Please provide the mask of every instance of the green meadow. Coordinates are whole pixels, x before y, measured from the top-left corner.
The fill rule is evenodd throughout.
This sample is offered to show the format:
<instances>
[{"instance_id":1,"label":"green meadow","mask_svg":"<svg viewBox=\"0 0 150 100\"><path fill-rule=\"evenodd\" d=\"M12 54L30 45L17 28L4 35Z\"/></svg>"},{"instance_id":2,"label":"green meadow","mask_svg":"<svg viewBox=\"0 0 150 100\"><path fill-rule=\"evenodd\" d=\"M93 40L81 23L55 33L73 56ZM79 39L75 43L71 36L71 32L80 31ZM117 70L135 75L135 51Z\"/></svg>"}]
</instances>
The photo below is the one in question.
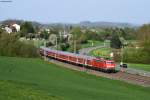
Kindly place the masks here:
<instances>
[{"instance_id":1,"label":"green meadow","mask_svg":"<svg viewBox=\"0 0 150 100\"><path fill-rule=\"evenodd\" d=\"M0 57L0 100L150 100L150 88L143 87L126 83L121 81L112 80L105 78L87 74L84 72L73 71L69 69L64 68L54 64L45 62L41 59L37 58L38 59L32 58L27 58L5 57Z\"/></svg>"}]
</instances>

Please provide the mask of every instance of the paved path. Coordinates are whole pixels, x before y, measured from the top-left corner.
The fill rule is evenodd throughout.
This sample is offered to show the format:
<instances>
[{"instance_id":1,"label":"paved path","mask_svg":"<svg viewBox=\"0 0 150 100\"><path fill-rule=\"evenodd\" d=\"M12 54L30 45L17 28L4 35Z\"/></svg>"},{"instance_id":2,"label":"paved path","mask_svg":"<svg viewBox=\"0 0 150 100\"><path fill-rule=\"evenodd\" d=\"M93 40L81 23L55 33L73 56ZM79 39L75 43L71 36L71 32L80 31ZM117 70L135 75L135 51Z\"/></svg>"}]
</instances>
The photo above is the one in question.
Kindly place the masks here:
<instances>
[{"instance_id":1,"label":"paved path","mask_svg":"<svg viewBox=\"0 0 150 100\"><path fill-rule=\"evenodd\" d=\"M132 68L127 68L126 71L127 73L136 74L138 75L150 77L150 72L148 71L141 70Z\"/></svg>"},{"instance_id":2,"label":"paved path","mask_svg":"<svg viewBox=\"0 0 150 100\"><path fill-rule=\"evenodd\" d=\"M105 46L98 46L94 47L84 48L80 50L79 49L79 54L86 55L87 55L92 51L96 49L103 48L107 47Z\"/></svg>"}]
</instances>

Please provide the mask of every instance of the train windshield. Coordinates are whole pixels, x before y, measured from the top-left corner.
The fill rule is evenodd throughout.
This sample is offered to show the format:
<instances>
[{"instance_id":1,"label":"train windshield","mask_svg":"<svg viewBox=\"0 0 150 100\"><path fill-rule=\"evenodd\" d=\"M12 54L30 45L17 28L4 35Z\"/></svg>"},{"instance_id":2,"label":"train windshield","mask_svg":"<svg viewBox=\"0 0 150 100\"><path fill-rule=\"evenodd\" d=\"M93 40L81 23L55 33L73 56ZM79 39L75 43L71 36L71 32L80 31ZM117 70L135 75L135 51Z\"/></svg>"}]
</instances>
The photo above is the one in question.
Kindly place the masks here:
<instances>
[{"instance_id":1,"label":"train windshield","mask_svg":"<svg viewBox=\"0 0 150 100\"><path fill-rule=\"evenodd\" d=\"M110 64L114 64L114 62L112 61L108 61L105 63Z\"/></svg>"}]
</instances>

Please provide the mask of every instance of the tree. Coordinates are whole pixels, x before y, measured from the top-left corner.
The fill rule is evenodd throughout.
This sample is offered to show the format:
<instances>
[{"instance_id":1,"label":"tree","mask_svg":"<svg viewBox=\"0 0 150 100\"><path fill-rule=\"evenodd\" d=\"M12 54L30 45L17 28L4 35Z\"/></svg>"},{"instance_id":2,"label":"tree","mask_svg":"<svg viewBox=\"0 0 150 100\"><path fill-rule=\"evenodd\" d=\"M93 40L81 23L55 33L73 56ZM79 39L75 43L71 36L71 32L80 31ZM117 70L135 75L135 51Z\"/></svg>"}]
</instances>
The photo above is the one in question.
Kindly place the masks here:
<instances>
[{"instance_id":1,"label":"tree","mask_svg":"<svg viewBox=\"0 0 150 100\"><path fill-rule=\"evenodd\" d=\"M27 57L36 57L37 55L37 51L36 47L31 44L26 44L20 41L19 40L19 35L16 33L9 34L5 33L2 33L0 37L0 55L5 56L12 56Z\"/></svg>"},{"instance_id":2,"label":"tree","mask_svg":"<svg viewBox=\"0 0 150 100\"><path fill-rule=\"evenodd\" d=\"M118 34L114 33L112 36L111 40L111 44L110 44L112 48L119 49L121 48L122 44L119 38Z\"/></svg>"},{"instance_id":3,"label":"tree","mask_svg":"<svg viewBox=\"0 0 150 100\"><path fill-rule=\"evenodd\" d=\"M150 24L148 25L144 25L138 29L136 34L138 42L138 44L135 44L139 46L138 50L137 48L129 48L129 50L124 52L124 59L126 62L137 63L144 63L149 64L150 62L149 63L150 59Z\"/></svg>"},{"instance_id":4,"label":"tree","mask_svg":"<svg viewBox=\"0 0 150 100\"><path fill-rule=\"evenodd\" d=\"M21 37L23 37L27 35L29 33L35 33L35 30L31 22L24 22L21 26L21 30L20 31Z\"/></svg>"},{"instance_id":5,"label":"tree","mask_svg":"<svg viewBox=\"0 0 150 100\"><path fill-rule=\"evenodd\" d=\"M44 39L48 40L46 39L48 39L50 34L45 30L43 31Z\"/></svg>"},{"instance_id":6,"label":"tree","mask_svg":"<svg viewBox=\"0 0 150 100\"><path fill-rule=\"evenodd\" d=\"M148 25L143 25L138 31L138 38L140 41L142 48L143 46L143 51L149 53L150 56L150 24L146 24Z\"/></svg>"},{"instance_id":7,"label":"tree","mask_svg":"<svg viewBox=\"0 0 150 100\"><path fill-rule=\"evenodd\" d=\"M49 37L49 42L50 42L54 45L56 45L57 39L57 35L55 34L51 34Z\"/></svg>"},{"instance_id":8,"label":"tree","mask_svg":"<svg viewBox=\"0 0 150 100\"><path fill-rule=\"evenodd\" d=\"M75 27L71 30L71 34L76 35L76 37L79 37L82 33L81 28L79 27Z\"/></svg>"},{"instance_id":9,"label":"tree","mask_svg":"<svg viewBox=\"0 0 150 100\"><path fill-rule=\"evenodd\" d=\"M137 33L138 37L138 39L142 41L143 42L144 42L150 39L150 24L145 25L147 24L143 25L144 26L140 27Z\"/></svg>"},{"instance_id":10,"label":"tree","mask_svg":"<svg viewBox=\"0 0 150 100\"><path fill-rule=\"evenodd\" d=\"M3 32L2 28L0 26L0 37Z\"/></svg>"},{"instance_id":11,"label":"tree","mask_svg":"<svg viewBox=\"0 0 150 100\"><path fill-rule=\"evenodd\" d=\"M82 33L80 37L77 39L77 43L83 44L87 43L87 39L88 41L86 34L84 33Z\"/></svg>"},{"instance_id":12,"label":"tree","mask_svg":"<svg viewBox=\"0 0 150 100\"><path fill-rule=\"evenodd\" d=\"M69 49L69 44L67 43L61 43L60 45L60 49L63 51L67 51L68 47Z\"/></svg>"}]
</instances>

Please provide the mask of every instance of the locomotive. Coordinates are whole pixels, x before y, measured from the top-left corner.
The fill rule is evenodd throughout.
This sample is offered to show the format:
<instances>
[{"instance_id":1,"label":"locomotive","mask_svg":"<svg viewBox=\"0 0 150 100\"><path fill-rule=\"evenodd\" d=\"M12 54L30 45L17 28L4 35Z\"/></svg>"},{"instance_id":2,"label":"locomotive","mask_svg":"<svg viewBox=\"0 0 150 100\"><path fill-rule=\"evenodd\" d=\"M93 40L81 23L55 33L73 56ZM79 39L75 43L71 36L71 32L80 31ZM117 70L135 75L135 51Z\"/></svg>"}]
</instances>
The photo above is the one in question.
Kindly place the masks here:
<instances>
[{"instance_id":1,"label":"locomotive","mask_svg":"<svg viewBox=\"0 0 150 100\"><path fill-rule=\"evenodd\" d=\"M99 70L108 71L114 71L116 66L117 65L113 62L115 61L110 60L107 60L103 58L91 57L92 56L83 55L72 53L61 51L57 50L53 50L49 48L45 47L40 47L40 55L45 56L49 58L51 58L62 61L74 64L86 66L86 67Z\"/></svg>"}]
</instances>

